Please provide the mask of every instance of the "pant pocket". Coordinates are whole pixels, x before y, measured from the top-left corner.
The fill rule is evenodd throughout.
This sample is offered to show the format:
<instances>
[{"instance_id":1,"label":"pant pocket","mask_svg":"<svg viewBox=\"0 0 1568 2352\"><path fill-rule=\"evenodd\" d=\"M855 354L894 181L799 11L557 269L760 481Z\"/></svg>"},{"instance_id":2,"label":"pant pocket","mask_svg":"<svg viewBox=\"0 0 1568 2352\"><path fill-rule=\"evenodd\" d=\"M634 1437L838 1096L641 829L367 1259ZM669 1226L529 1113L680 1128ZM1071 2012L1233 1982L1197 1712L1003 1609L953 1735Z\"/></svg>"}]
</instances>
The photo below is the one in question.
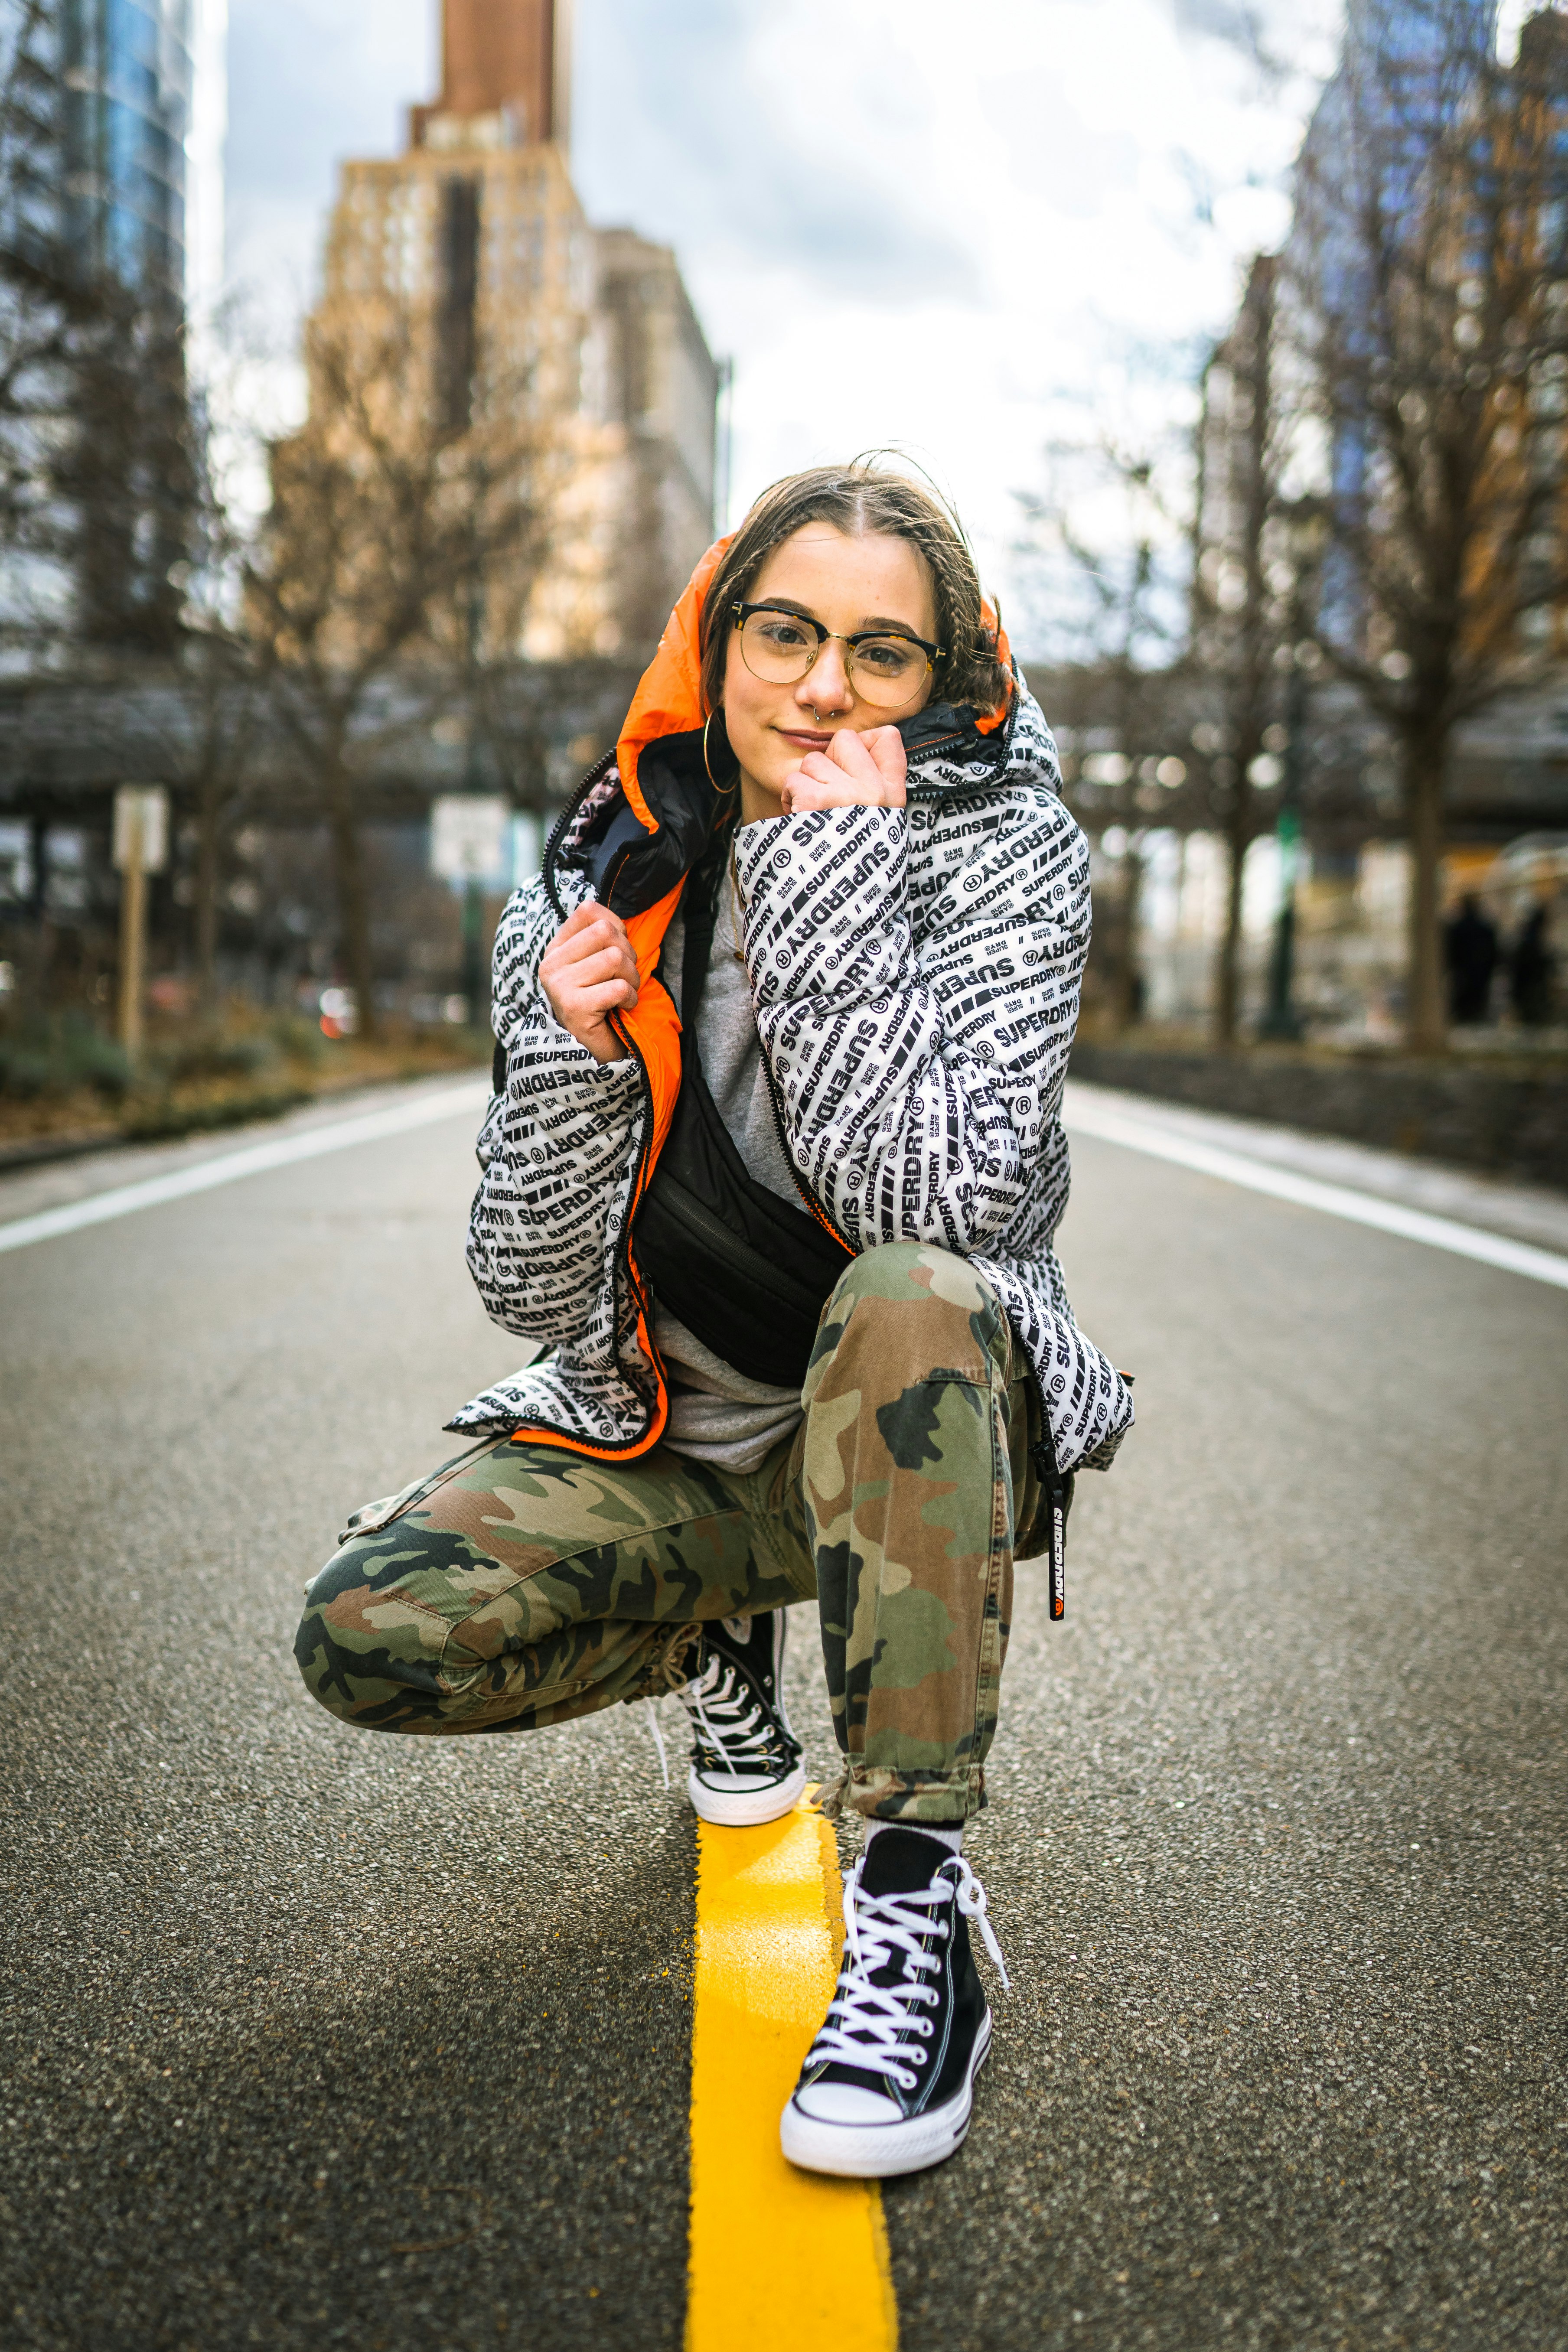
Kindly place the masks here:
<instances>
[{"instance_id":1,"label":"pant pocket","mask_svg":"<svg viewBox=\"0 0 1568 2352\"><path fill-rule=\"evenodd\" d=\"M339 1538L340 1546L354 1537L378 1533L434 1490L454 1471L499 1443L489 1432L483 1439L395 1492L362 1507L351 1516Z\"/></svg>"}]
</instances>

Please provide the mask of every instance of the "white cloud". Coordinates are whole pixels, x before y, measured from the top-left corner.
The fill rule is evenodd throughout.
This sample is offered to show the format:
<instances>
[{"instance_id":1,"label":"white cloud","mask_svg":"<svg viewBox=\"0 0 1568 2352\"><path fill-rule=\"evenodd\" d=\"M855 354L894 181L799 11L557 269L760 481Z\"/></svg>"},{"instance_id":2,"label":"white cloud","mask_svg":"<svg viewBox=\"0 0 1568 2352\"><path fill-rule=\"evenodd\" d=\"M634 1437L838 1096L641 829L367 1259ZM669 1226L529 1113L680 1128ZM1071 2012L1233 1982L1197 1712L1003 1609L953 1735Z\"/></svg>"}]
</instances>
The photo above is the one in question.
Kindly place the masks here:
<instances>
[{"instance_id":1,"label":"white cloud","mask_svg":"<svg viewBox=\"0 0 1568 2352\"><path fill-rule=\"evenodd\" d=\"M1127 355L1185 345L1226 322L1247 255L1284 231L1283 180L1313 90L1310 79L1269 88L1233 44L1182 33L1168 0L973 0L960 17L942 0L804 0L754 16L727 0L672 0L654 13L620 0L580 0L576 175L595 215L626 217L676 246L711 341L736 356L736 499L789 467L889 440L906 445L953 488L990 566L1005 574L1016 488L1039 479L1041 444L1075 411L1081 423L1147 402ZM1326 63L1321 39L1300 63Z\"/></svg>"},{"instance_id":2,"label":"white cloud","mask_svg":"<svg viewBox=\"0 0 1568 2352\"><path fill-rule=\"evenodd\" d=\"M590 214L674 244L712 347L735 357L736 499L792 467L892 440L905 445L953 488L990 568L1005 580L1016 489L1040 480L1042 445L1071 424L1182 405L1179 365L1229 318L1247 256L1283 232L1283 182L1338 13L1337 0L1270 0L1268 37L1300 71L1285 83L1264 79L1226 33L1241 12L1227 0L795 0L762 11L734 0L577 0L574 168ZM232 267L296 302L313 273L337 157L396 151L405 105L432 91L436 70L429 0L233 0L230 181Z\"/></svg>"}]
</instances>

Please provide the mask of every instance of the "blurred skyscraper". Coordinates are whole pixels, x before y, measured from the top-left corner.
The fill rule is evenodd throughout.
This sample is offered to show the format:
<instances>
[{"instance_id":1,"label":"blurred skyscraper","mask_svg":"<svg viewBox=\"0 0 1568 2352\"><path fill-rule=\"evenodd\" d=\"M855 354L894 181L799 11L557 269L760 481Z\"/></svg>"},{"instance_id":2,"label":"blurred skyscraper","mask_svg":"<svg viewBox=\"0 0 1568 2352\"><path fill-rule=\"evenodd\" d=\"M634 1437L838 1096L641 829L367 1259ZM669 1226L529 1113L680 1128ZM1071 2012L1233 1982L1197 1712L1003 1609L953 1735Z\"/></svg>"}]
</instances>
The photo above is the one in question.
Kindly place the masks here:
<instances>
[{"instance_id":1,"label":"blurred skyscraper","mask_svg":"<svg viewBox=\"0 0 1568 2352\"><path fill-rule=\"evenodd\" d=\"M222 148L226 110L224 52L227 0L57 0L53 6L4 0L19 35L30 36L35 53L35 88L51 123L58 153L56 236L64 268L79 285L110 278L128 289L213 299L222 269Z\"/></svg>"},{"instance_id":2,"label":"blurred skyscraper","mask_svg":"<svg viewBox=\"0 0 1568 2352\"><path fill-rule=\"evenodd\" d=\"M713 526L717 371L670 251L622 226L596 230L586 221L569 173L569 0L444 0L441 93L411 110L409 146L401 157L346 163L329 232L322 297L314 327L341 341L358 316L370 326L397 310L428 345L448 426L503 392L536 419L556 451L551 554L511 643L494 642L499 614L488 618L488 652L542 658L647 653ZM321 383L312 384L312 423L320 423Z\"/></svg>"},{"instance_id":3,"label":"blurred skyscraper","mask_svg":"<svg viewBox=\"0 0 1568 2352\"><path fill-rule=\"evenodd\" d=\"M186 170L185 144L194 82L187 0L70 0L63 14L61 51L64 245L78 280L110 276L123 284L184 289Z\"/></svg>"},{"instance_id":4,"label":"blurred skyscraper","mask_svg":"<svg viewBox=\"0 0 1568 2352\"><path fill-rule=\"evenodd\" d=\"M1498 0L1350 0L1339 62L1311 117L1297 168L1296 218L1288 252L1288 280L1298 301L1342 323L1344 349L1352 354L1363 345L1376 302L1379 268L1402 219L1416 215L1421 182L1445 136L1476 100L1496 54ZM1347 509L1358 507L1367 494L1369 436L1343 415L1335 426L1329 467L1331 495ZM1327 556L1321 589L1326 620L1343 636L1352 635L1362 591L1346 552L1336 547Z\"/></svg>"},{"instance_id":5,"label":"blurred skyscraper","mask_svg":"<svg viewBox=\"0 0 1568 2352\"><path fill-rule=\"evenodd\" d=\"M571 0L445 0L442 16L442 89L436 101L411 110L411 144L426 144L429 124L437 123L436 144L440 142L444 126L478 117L502 116L510 144L553 142L565 150L570 144L570 62Z\"/></svg>"},{"instance_id":6,"label":"blurred skyscraper","mask_svg":"<svg viewBox=\"0 0 1568 2352\"><path fill-rule=\"evenodd\" d=\"M40 364L12 364L3 457L9 482L6 580L0 625L13 664L58 660L76 644L167 655L177 643L182 596L174 577L185 558L193 488L188 416L188 310L210 311L222 280L226 0L0 0L0 316L14 362L36 352Z\"/></svg>"}]
</instances>

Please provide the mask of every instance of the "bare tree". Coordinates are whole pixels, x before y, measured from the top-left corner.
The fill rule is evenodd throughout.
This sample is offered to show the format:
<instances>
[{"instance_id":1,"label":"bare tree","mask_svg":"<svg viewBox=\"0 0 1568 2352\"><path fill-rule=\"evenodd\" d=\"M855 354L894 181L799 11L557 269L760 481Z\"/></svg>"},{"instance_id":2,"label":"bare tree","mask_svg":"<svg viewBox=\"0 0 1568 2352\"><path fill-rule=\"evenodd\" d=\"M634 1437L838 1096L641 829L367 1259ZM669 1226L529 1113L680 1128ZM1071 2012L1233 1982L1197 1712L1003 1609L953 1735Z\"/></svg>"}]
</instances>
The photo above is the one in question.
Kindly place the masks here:
<instances>
[{"instance_id":1,"label":"bare tree","mask_svg":"<svg viewBox=\"0 0 1568 2352\"><path fill-rule=\"evenodd\" d=\"M1116 892L1097 908L1095 962L1103 979L1112 1024L1122 1028L1139 1018L1143 993L1138 934L1144 845L1139 795L1148 792L1142 771L1169 751L1171 667L1177 607L1169 557L1181 538L1164 484L1163 451L1125 446L1107 436L1092 448L1061 446L1050 450L1058 476L1051 491L1019 499L1031 530L1023 552L1051 567L1057 599L1041 632L1051 641L1043 648L1062 663L1077 688L1070 699L1076 730L1108 737L1114 749L1076 753L1068 764L1085 821L1103 835L1109 820L1126 834ZM1127 526L1113 546L1089 536L1074 518L1083 492L1109 488L1121 494Z\"/></svg>"},{"instance_id":2,"label":"bare tree","mask_svg":"<svg viewBox=\"0 0 1568 2352\"><path fill-rule=\"evenodd\" d=\"M218 1010L217 956L221 887L226 846L247 802L247 769L261 715L258 650L244 631L239 591L250 547L247 534L227 494L207 392L202 391L192 403L192 454L195 495L191 558L179 575L185 597L181 663L190 731L185 761L197 838L194 882L195 953L199 1003L210 1019Z\"/></svg>"},{"instance_id":3,"label":"bare tree","mask_svg":"<svg viewBox=\"0 0 1568 2352\"><path fill-rule=\"evenodd\" d=\"M316 788L331 842L343 945L364 1034L374 1034L374 959L362 845L362 772L390 736L428 727L438 711L470 695L487 661L516 650L529 594L546 554L555 453L525 380L488 371L470 348L455 353L415 310L381 300L318 312L307 333L310 421L272 450L272 506L246 575L247 625L260 654L270 717L293 743Z\"/></svg>"},{"instance_id":4,"label":"bare tree","mask_svg":"<svg viewBox=\"0 0 1568 2352\"><path fill-rule=\"evenodd\" d=\"M1568 82L1568 18L1547 9L1526 23L1517 68L1503 68L1491 55L1482 11L1456 0L1428 0L1397 56L1352 41L1303 156L1289 269L1292 343L1303 423L1316 431L1330 541L1316 635L1331 665L1357 686L1396 740L1412 862L1406 1035L1413 1050L1437 1051L1447 1041L1438 924L1445 787L1455 727L1504 694L1540 680L1562 656L1562 611L1568 593L1563 523L1563 418L1568 389L1568 157L1560 150Z\"/></svg>"}]
</instances>

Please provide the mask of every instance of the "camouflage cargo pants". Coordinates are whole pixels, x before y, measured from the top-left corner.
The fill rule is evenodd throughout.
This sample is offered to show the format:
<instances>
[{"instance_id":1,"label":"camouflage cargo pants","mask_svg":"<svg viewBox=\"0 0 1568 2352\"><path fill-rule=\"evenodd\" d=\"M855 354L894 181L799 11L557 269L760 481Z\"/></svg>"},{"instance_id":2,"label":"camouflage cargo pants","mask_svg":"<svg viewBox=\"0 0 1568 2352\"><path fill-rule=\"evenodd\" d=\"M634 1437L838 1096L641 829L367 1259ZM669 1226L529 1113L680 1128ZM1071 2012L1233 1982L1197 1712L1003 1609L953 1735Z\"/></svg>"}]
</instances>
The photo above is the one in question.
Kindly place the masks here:
<instances>
[{"instance_id":1,"label":"camouflage cargo pants","mask_svg":"<svg viewBox=\"0 0 1568 2352\"><path fill-rule=\"evenodd\" d=\"M848 1777L847 1802L883 1820L958 1822L984 1803L984 1761L994 1734L1010 1614L1015 1529L1031 1530L1040 1491L1030 1446L1039 1436L1039 1402L995 1296L963 1258L910 1243L874 1248L850 1264L825 1309L804 1391L805 1423L752 1474L735 1474L658 1449L621 1465L532 1442L491 1440L366 1515L312 1584L295 1653L310 1693L346 1723L416 1735L521 1730L552 1724L670 1687L700 1621L817 1600L832 1715Z\"/></svg>"}]
</instances>

